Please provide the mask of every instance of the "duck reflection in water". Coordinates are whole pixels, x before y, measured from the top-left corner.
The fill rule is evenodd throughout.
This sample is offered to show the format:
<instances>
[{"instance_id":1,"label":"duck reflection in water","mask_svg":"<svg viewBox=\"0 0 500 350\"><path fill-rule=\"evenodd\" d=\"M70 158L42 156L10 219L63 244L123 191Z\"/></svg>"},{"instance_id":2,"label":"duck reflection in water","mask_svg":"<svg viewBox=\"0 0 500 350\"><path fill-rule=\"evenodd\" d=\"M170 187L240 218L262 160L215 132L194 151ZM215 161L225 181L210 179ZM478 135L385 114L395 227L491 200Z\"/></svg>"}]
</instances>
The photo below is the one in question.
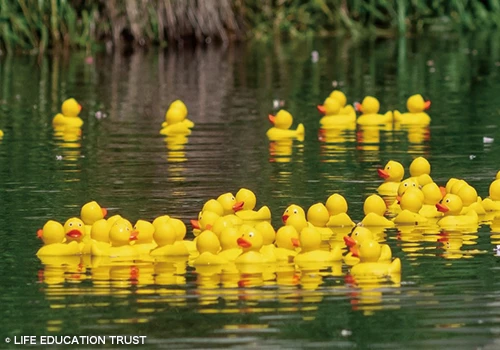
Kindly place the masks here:
<instances>
[{"instance_id":1,"label":"duck reflection in water","mask_svg":"<svg viewBox=\"0 0 500 350\"><path fill-rule=\"evenodd\" d=\"M56 144L59 148L61 152L60 157L65 161L75 163L81 156L81 141L82 131L80 127L68 126L63 125L61 126L54 126L54 139Z\"/></svg>"}]
</instances>

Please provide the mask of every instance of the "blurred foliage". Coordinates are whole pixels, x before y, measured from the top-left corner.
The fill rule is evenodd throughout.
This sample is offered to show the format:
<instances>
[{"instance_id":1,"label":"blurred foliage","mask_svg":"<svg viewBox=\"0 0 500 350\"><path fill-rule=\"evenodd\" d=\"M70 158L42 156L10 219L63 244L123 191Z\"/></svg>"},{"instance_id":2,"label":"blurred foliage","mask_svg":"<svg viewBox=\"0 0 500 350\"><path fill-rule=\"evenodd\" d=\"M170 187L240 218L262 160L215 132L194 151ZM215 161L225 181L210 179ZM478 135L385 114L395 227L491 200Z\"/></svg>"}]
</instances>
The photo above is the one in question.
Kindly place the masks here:
<instances>
[{"instance_id":1,"label":"blurred foliage","mask_svg":"<svg viewBox=\"0 0 500 350\"><path fill-rule=\"evenodd\" d=\"M471 31L498 28L500 24L500 0L190 0L130 0L126 1L112 0L0 0L0 48L9 51L19 50L23 51L42 52L48 49L79 48L91 50L94 45L104 44L108 48L124 45L148 46L152 44L165 46L169 43L201 42L242 40L251 37L258 39L301 37L315 35L346 35L356 37L373 36L390 36L400 33L418 34L426 30L439 31L453 31L460 30Z\"/></svg>"}]
</instances>

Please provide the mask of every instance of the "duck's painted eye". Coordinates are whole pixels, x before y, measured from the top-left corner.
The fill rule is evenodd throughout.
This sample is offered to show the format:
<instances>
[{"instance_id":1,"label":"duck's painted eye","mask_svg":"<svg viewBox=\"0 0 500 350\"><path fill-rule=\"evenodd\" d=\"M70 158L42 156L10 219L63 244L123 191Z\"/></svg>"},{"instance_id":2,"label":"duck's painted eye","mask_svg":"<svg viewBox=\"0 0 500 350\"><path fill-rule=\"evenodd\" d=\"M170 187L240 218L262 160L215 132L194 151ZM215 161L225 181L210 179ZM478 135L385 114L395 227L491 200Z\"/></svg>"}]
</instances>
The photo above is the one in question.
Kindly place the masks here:
<instances>
[{"instance_id":1,"label":"duck's painted eye","mask_svg":"<svg viewBox=\"0 0 500 350\"><path fill-rule=\"evenodd\" d=\"M130 228L128 227L125 228L127 229L125 230L130 231Z\"/></svg>"},{"instance_id":2,"label":"duck's painted eye","mask_svg":"<svg viewBox=\"0 0 500 350\"><path fill-rule=\"evenodd\" d=\"M232 201L235 201L235 197L233 195L231 198Z\"/></svg>"},{"instance_id":3,"label":"duck's painted eye","mask_svg":"<svg viewBox=\"0 0 500 350\"><path fill-rule=\"evenodd\" d=\"M354 232L354 236L358 236L360 234L358 232Z\"/></svg>"},{"instance_id":4,"label":"duck's painted eye","mask_svg":"<svg viewBox=\"0 0 500 350\"><path fill-rule=\"evenodd\" d=\"M286 208L285 213L288 213L289 211L289 209L287 209Z\"/></svg>"},{"instance_id":5,"label":"duck's painted eye","mask_svg":"<svg viewBox=\"0 0 500 350\"><path fill-rule=\"evenodd\" d=\"M386 170L390 170L390 168L392 167L388 166L387 165Z\"/></svg>"},{"instance_id":6,"label":"duck's painted eye","mask_svg":"<svg viewBox=\"0 0 500 350\"><path fill-rule=\"evenodd\" d=\"M296 208L293 212L294 214L298 214L298 210Z\"/></svg>"},{"instance_id":7,"label":"duck's painted eye","mask_svg":"<svg viewBox=\"0 0 500 350\"><path fill-rule=\"evenodd\" d=\"M82 223L78 223L78 226L81 227L82 225Z\"/></svg>"},{"instance_id":8,"label":"duck's painted eye","mask_svg":"<svg viewBox=\"0 0 500 350\"><path fill-rule=\"evenodd\" d=\"M450 199L448 199L444 202L449 203L450 201Z\"/></svg>"},{"instance_id":9,"label":"duck's painted eye","mask_svg":"<svg viewBox=\"0 0 500 350\"><path fill-rule=\"evenodd\" d=\"M408 187L408 183L405 183L404 186L407 187Z\"/></svg>"},{"instance_id":10,"label":"duck's painted eye","mask_svg":"<svg viewBox=\"0 0 500 350\"><path fill-rule=\"evenodd\" d=\"M72 227L73 225L72 221L71 223L70 221L69 226Z\"/></svg>"},{"instance_id":11,"label":"duck's painted eye","mask_svg":"<svg viewBox=\"0 0 500 350\"><path fill-rule=\"evenodd\" d=\"M254 237L254 234L255 233L251 232L247 235L251 238Z\"/></svg>"}]
</instances>

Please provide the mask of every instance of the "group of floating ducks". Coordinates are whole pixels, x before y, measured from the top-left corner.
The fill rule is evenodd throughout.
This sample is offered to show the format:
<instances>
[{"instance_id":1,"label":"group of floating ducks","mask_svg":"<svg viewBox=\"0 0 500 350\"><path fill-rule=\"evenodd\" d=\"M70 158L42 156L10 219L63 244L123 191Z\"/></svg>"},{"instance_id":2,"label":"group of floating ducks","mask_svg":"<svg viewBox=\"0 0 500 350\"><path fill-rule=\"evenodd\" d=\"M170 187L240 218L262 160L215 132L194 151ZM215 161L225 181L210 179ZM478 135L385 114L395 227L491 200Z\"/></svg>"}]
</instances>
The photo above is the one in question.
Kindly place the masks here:
<instances>
[{"instance_id":1,"label":"group of floating ducks","mask_svg":"<svg viewBox=\"0 0 500 350\"><path fill-rule=\"evenodd\" d=\"M404 180L404 166L400 163L391 159L378 173L384 182L377 188L378 193L367 197L363 204L364 218L355 223L348 214L348 205L346 199L338 193L331 194L325 203L315 203L305 210L295 203L286 208L281 217L283 224L276 230L271 223L271 210L265 205L256 210L257 198L250 189L240 188L235 195L229 192L205 202L196 220L191 220L194 239L186 240L187 228L183 221L166 215L157 217L153 221L139 220L134 224L117 214L106 219L107 211L94 201L82 205L79 217L71 217L63 224L50 219L37 234L45 242L38 252L37 256L62 256L83 254L108 258L112 261L123 259L153 259L161 257L185 257L192 266L201 266L234 264L244 272L268 264L292 263L299 266L314 263L344 262L351 267L349 272L354 276L390 276L401 272L401 261L397 258L393 259L390 247L383 243L385 230L391 228L415 227L464 232L476 232L479 224L500 215L500 171L490 185L488 198L481 199L474 188L463 179L452 178L447 181L446 186L439 186L431 179L429 162L423 156L413 159L409 167L410 176Z\"/></svg>"}]
</instances>

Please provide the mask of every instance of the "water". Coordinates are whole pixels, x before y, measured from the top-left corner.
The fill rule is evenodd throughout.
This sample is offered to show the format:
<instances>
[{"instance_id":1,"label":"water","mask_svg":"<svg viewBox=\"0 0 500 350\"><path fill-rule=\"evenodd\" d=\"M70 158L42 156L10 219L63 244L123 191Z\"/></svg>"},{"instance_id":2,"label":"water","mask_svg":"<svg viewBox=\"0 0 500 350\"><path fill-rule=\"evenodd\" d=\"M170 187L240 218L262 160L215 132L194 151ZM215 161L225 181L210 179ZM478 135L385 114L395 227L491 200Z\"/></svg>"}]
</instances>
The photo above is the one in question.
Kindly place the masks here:
<instances>
[{"instance_id":1,"label":"water","mask_svg":"<svg viewBox=\"0 0 500 350\"><path fill-rule=\"evenodd\" d=\"M354 220L362 219L362 202L380 183L375 170L394 158L406 167L419 154L430 159L433 179L443 185L450 176L466 179L484 198L499 167L498 139L500 51L497 35L488 34L465 37L452 34L415 40L342 41L334 39L276 44L252 44L227 48L209 47L163 52L137 52L131 55L96 55L92 63L86 63L84 54L74 53L66 57L0 57L0 127L6 134L0 145L0 222L2 338L26 335L145 335L148 348L354 348L416 348L495 349L500 345L500 281L496 275L498 260L494 249L500 240L487 223L473 233L455 234L387 231L387 242L403 264L401 282L355 287L346 278L347 266L337 263L327 269L296 270L293 266L248 276L212 268L196 270L182 262L138 262L108 267L89 257L41 262L35 254L40 245L35 233L49 218L63 221L78 214L82 204L95 199L113 214L119 214L133 221L169 214L187 223L196 217L205 200L246 186L256 193L259 205L269 205L273 214L272 224L278 229L282 212L292 202L306 208L338 191L349 201L349 213ZM371 94L379 98L383 110L405 110L406 97L417 92L432 100L430 134L384 131L377 134L346 133L329 135L328 142L318 141L318 115L314 105L321 103L335 86L343 90L351 103ZM306 129L305 142L273 146L272 151L265 135L274 102L283 104ZM168 104L178 97L186 102L195 127L187 139L170 145L158 134ZM82 139L70 134L55 139L50 121L67 97L76 97L83 106ZM111 345L108 337L106 347L130 348L135 345ZM311 60L313 50L319 52L318 63ZM2 348L21 346L5 343L1 338ZM483 136L495 139L492 143L484 143Z\"/></svg>"}]
</instances>

